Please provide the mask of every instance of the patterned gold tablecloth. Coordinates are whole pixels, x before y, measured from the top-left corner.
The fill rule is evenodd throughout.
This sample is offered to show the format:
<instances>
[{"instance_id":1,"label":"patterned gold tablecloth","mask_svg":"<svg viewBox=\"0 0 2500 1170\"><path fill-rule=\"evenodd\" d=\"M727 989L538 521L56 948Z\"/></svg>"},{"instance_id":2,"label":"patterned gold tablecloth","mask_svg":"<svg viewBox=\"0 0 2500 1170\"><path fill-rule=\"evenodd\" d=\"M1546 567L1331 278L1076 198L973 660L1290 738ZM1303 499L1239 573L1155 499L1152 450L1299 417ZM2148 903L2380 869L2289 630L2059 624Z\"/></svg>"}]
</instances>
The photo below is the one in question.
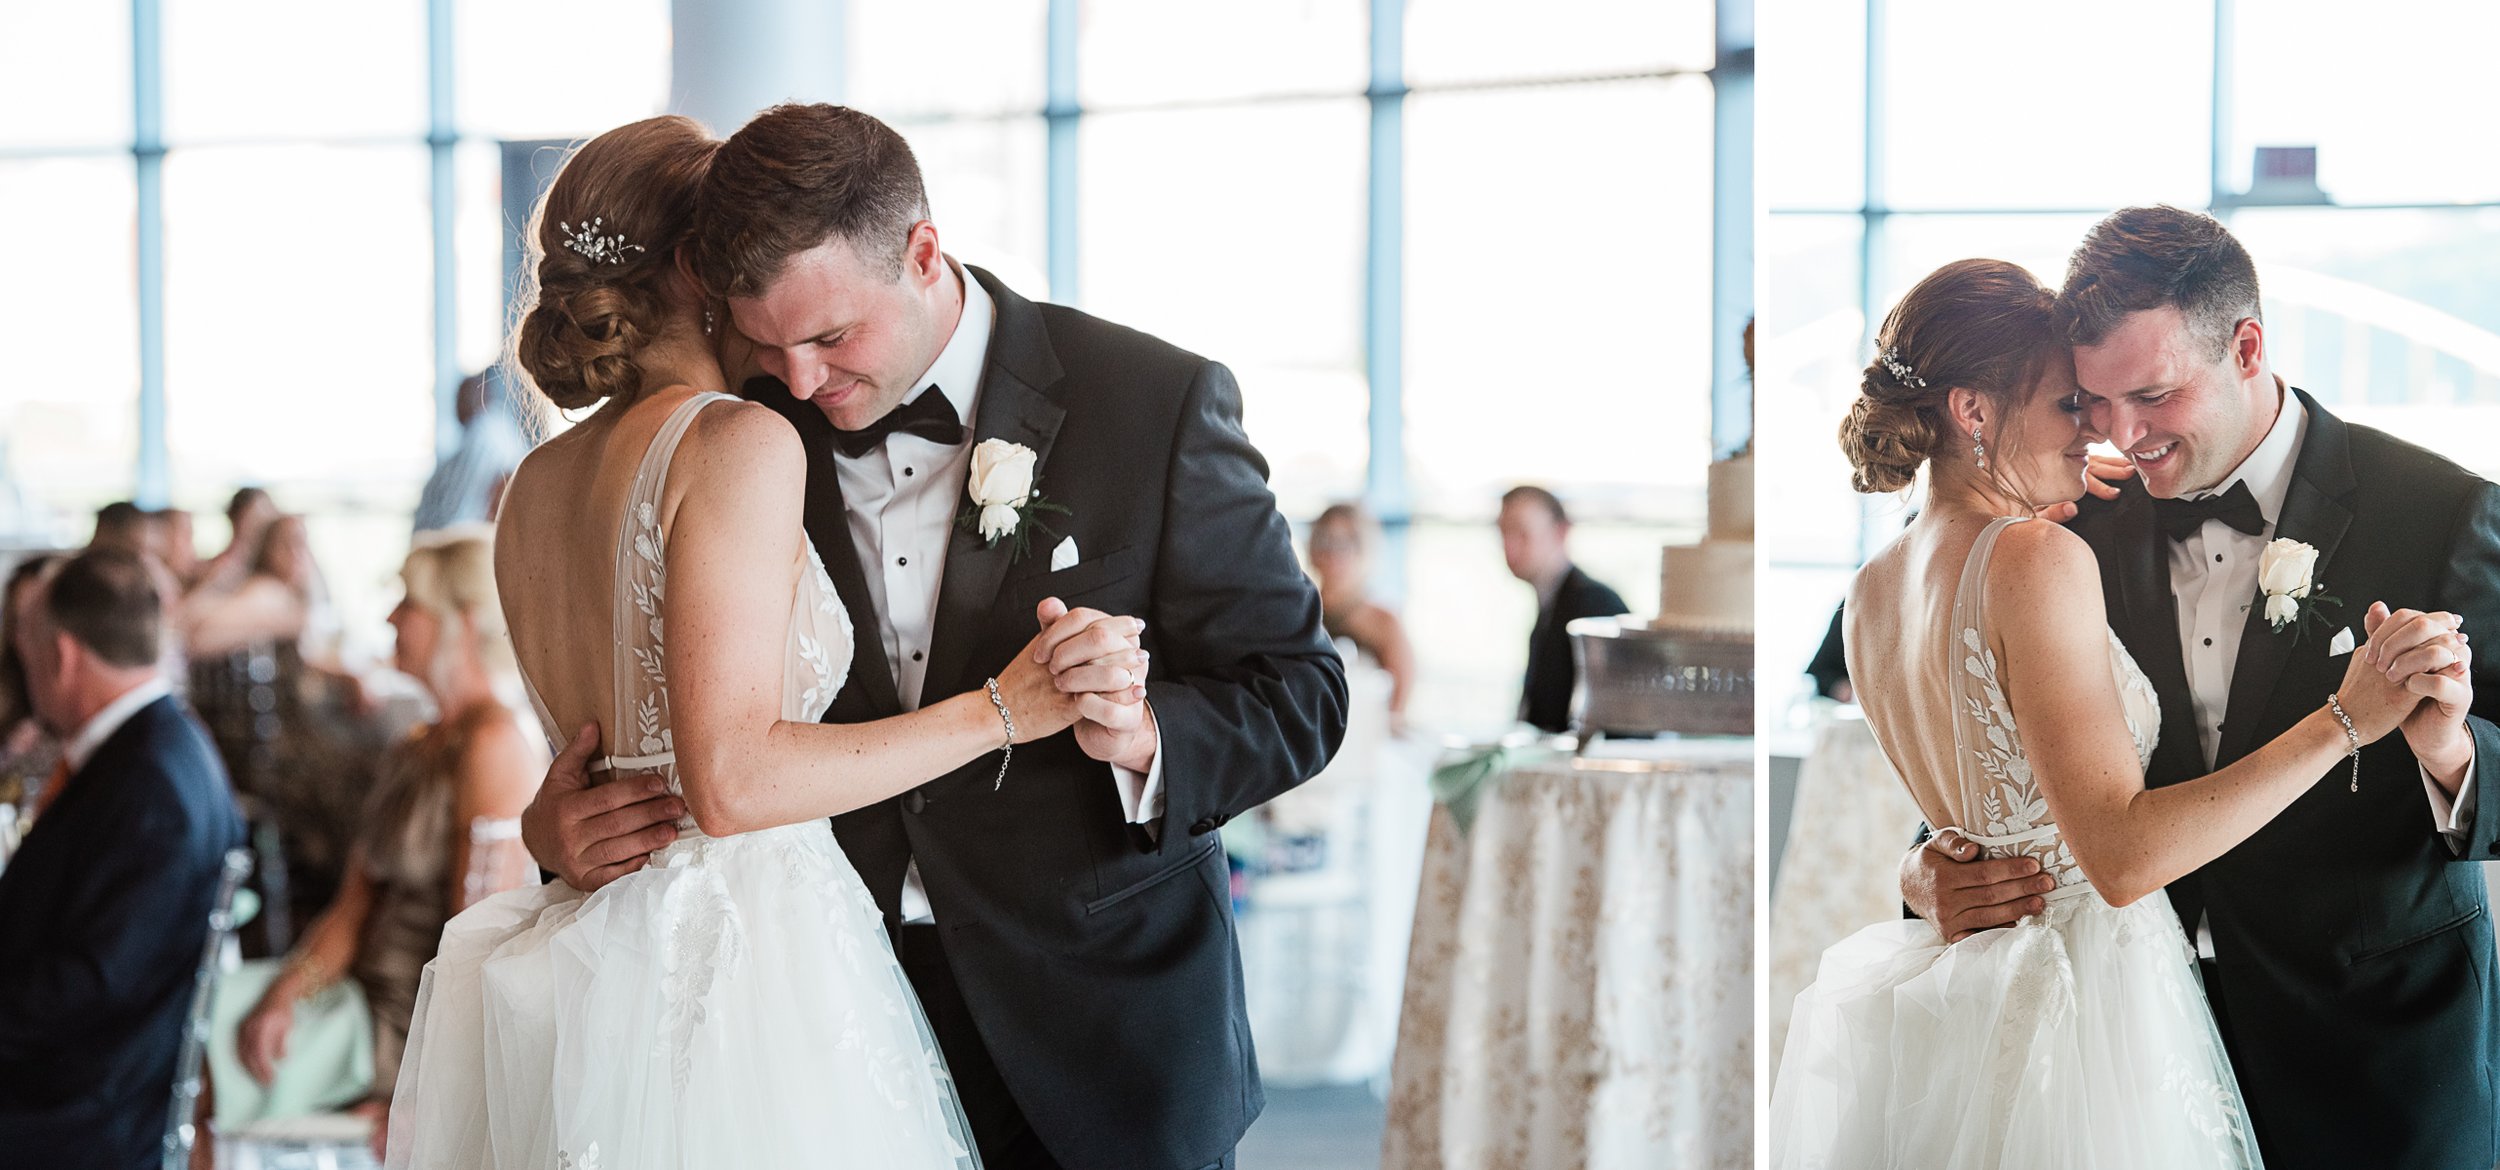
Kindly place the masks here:
<instances>
[{"instance_id":1,"label":"patterned gold tablecloth","mask_svg":"<svg viewBox=\"0 0 2500 1170\"><path fill-rule=\"evenodd\" d=\"M1385 1170L1743 1168L1753 1163L1753 750L1751 740L1710 740L1632 745L1593 760L1531 754L1512 763L1475 790L1471 818L1445 804L1433 812L1407 974L1383 1150Z\"/></svg>"}]
</instances>

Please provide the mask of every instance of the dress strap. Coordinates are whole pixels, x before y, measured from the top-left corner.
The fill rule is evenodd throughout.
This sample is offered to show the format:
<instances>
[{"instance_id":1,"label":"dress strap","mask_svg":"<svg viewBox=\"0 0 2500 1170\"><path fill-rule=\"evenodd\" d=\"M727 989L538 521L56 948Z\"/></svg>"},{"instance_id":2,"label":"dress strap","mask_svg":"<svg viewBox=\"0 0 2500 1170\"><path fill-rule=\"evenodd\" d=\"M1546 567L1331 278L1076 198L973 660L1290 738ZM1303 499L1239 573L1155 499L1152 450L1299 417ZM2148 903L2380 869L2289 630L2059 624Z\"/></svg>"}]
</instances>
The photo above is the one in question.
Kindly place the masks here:
<instances>
[{"instance_id":1,"label":"dress strap","mask_svg":"<svg viewBox=\"0 0 2500 1170\"><path fill-rule=\"evenodd\" d=\"M1973 543L1957 583L1952 609L1952 624L1944 664L1956 708L1949 719L1954 733L1958 807L1961 817L1979 817L1986 781L1979 769L1970 738L1974 722L1983 718L1987 698L1979 693L1985 664L1992 655L1986 640L1984 594L1986 569L1999 535L2006 527L2027 517L2000 517L1992 520ZM1964 837L1985 846L1995 843L1966 833Z\"/></svg>"},{"instance_id":2,"label":"dress strap","mask_svg":"<svg viewBox=\"0 0 2500 1170\"><path fill-rule=\"evenodd\" d=\"M674 409L650 442L638 466L619 527L612 624L614 669L611 720L605 729L608 746L625 748L629 754L608 756L601 761L609 771L667 767L674 759L665 682L661 612L666 588L665 543L658 512L673 455L700 411L715 402L735 400L732 395L710 390L693 395Z\"/></svg>"}]
</instances>

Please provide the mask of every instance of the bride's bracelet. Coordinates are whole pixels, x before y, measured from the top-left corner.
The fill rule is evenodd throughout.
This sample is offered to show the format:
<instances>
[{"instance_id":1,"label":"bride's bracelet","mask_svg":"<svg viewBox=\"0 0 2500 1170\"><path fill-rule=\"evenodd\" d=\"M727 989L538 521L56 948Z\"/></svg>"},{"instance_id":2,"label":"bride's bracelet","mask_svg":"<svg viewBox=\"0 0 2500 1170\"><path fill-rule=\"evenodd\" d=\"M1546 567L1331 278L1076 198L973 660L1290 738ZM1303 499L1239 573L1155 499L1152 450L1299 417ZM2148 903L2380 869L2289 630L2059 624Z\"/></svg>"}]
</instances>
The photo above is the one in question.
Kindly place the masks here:
<instances>
[{"instance_id":1,"label":"bride's bracelet","mask_svg":"<svg viewBox=\"0 0 2500 1170\"><path fill-rule=\"evenodd\" d=\"M2338 695L2331 692L2327 700L2330 711L2341 724L2349 744L2349 754L2352 761L2352 774L2349 791L2357 794L2360 775L2360 754L2362 746L2361 739L2354 724L2342 707Z\"/></svg>"},{"instance_id":2,"label":"bride's bracelet","mask_svg":"<svg viewBox=\"0 0 2500 1170\"><path fill-rule=\"evenodd\" d=\"M994 792L1002 787L1015 742L1016 732L1012 715L1001 693L998 680L994 677L987 680L988 697L1000 716L1004 725L1006 737L1001 765L993 786Z\"/></svg>"}]
</instances>

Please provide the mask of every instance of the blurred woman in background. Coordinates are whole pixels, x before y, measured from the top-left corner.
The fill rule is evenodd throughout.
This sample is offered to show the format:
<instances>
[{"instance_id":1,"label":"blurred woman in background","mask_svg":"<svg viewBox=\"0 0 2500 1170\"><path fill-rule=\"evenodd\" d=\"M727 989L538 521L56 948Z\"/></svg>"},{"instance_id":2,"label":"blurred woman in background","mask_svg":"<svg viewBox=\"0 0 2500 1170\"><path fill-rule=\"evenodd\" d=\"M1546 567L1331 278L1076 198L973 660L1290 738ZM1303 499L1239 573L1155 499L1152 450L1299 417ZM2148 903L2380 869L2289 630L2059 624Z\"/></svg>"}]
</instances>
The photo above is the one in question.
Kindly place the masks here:
<instances>
[{"instance_id":1,"label":"blurred woman in background","mask_svg":"<svg viewBox=\"0 0 2500 1170\"><path fill-rule=\"evenodd\" d=\"M441 714L386 754L336 897L314 922L240 1029L238 1044L245 1070L267 1085L285 1053L297 1001L343 976L355 979L372 1013L375 1068L371 1092L355 1110L373 1118L377 1156L423 969L433 955L445 921L477 900L535 879L536 870L518 840L518 816L534 794L548 758L511 706L519 682L493 578L491 539L482 535L457 535L419 546L401 570L407 595L389 618L397 632L395 666L424 685Z\"/></svg>"},{"instance_id":2,"label":"blurred woman in background","mask_svg":"<svg viewBox=\"0 0 2500 1170\"><path fill-rule=\"evenodd\" d=\"M1402 729L1415 666L1413 649L1398 615L1368 598L1368 586L1373 556L1381 541L1378 525L1356 504L1340 503L1325 509L1310 528L1307 554L1320 587L1324 625L1330 635L1350 642L1388 673L1392 682L1388 708L1394 724Z\"/></svg>"}]
</instances>

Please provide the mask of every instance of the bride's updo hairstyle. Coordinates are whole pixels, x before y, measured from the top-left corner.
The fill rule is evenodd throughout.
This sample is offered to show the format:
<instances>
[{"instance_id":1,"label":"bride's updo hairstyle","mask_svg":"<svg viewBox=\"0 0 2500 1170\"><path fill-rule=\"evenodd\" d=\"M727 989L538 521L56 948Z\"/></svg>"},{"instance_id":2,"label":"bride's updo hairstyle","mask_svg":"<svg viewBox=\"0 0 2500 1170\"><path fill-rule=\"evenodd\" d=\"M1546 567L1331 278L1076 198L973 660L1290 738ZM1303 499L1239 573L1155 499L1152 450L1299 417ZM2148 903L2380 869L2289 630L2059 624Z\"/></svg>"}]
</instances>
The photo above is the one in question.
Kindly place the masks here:
<instances>
[{"instance_id":1,"label":"bride's updo hairstyle","mask_svg":"<svg viewBox=\"0 0 2500 1170\"><path fill-rule=\"evenodd\" d=\"M1954 388L1974 389L1998 407L1998 417L2010 417L2027 399L2045 369L2055 341L2050 322L2055 295L2024 268L2003 260L1968 259L1946 264L1919 282L1889 313L1876 339L1876 356L1863 373L1860 390L1839 433L1840 444L1853 469L1853 486L1861 493L1894 492L1911 486L1921 465L1952 451L1967 459L1972 441L1952 421L1949 395ZM1991 471L2001 471L2012 452L1991 448Z\"/></svg>"},{"instance_id":2,"label":"bride's updo hairstyle","mask_svg":"<svg viewBox=\"0 0 2500 1170\"><path fill-rule=\"evenodd\" d=\"M699 123L681 116L660 116L628 124L595 137L573 152L538 205L525 234L534 286L520 298L524 311L513 340L513 358L545 398L558 409L577 409L644 389L637 353L663 330L671 311L668 288L677 247L692 234L696 193L718 144Z\"/></svg>"}]
</instances>

